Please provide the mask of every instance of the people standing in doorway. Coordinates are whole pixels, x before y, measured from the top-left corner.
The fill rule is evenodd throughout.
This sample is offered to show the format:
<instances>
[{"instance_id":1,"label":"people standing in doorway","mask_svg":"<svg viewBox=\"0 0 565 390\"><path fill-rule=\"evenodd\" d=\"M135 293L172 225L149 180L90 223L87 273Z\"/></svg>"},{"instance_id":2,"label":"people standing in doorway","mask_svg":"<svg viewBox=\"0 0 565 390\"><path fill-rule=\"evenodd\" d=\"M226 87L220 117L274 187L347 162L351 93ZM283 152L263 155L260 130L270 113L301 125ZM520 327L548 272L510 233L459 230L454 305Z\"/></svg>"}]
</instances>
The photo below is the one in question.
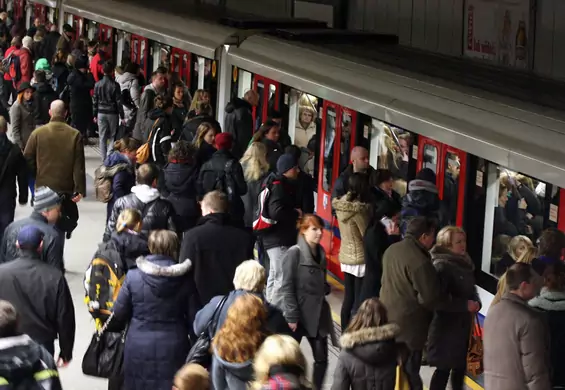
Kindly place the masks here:
<instances>
[{"instance_id":1,"label":"people standing in doorway","mask_svg":"<svg viewBox=\"0 0 565 390\"><path fill-rule=\"evenodd\" d=\"M107 73L104 68L104 64L109 60L107 52L108 48L108 42L99 42L96 54L95 54L90 62L90 72L93 76L96 83L102 80ZM113 68L112 71L109 75L112 76Z\"/></svg>"},{"instance_id":2,"label":"people standing in doorway","mask_svg":"<svg viewBox=\"0 0 565 390\"><path fill-rule=\"evenodd\" d=\"M108 142L114 142L116 137L120 119L124 120L124 112L121 97L121 87L112 77L114 66L111 61L106 61L102 66L104 75L102 79L97 82L94 89L93 102L93 109L94 119L98 125L99 132L100 148L102 159L104 160L108 154Z\"/></svg>"},{"instance_id":3,"label":"people standing in doorway","mask_svg":"<svg viewBox=\"0 0 565 390\"><path fill-rule=\"evenodd\" d=\"M75 32L72 26L68 24L63 24L63 33L60 37L57 43L56 49L61 50L66 54L70 54L72 50L72 41Z\"/></svg>"},{"instance_id":4,"label":"people standing in doorway","mask_svg":"<svg viewBox=\"0 0 565 390\"><path fill-rule=\"evenodd\" d=\"M84 56L76 59L74 68L68 77L67 82L69 88L71 121L73 127L78 130L82 137L84 144L88 143L88 129L93 120L93 107L90 92L95 87L95 82L93 76L88 71L88 67L87 58Z\"/></svg>"},{"instance_id":5,"label":"people standing in doorway","mask_svg":"<svg viewBox=\"0 0 565 390\"><path fill-rule=\"evenodd\" d=\"M339 260L344 277L345 293L341 311L341 323L342 329L346 329L353 313L360 304L361 291L365 274L365 265L363 239L366 230L371 220L372 212L368 175L364 173L353 173L349 178L347 194L332 201L332 206L336 213L339 224L341 236L341 245L339 253Z\"/></svg>"},{"instance_id":6,"label":"people standing in doorway","mask_svg":"<svg viewBox=\"0 0 565 390\"><path fill-rule=\"evenodd\" d=\"M348 191L349 177L354 173L365 173L370 175L374 169L369 165L369 154L368 150L360 146L355 146L351 152L351 163L340 175L336 180L332 194L332 199L344 196Z\"/></svg>"},{"instance_id":7,"label":"people standing in doorway","mask_svg":"<svg viewBox=\"0 0 565 390\"><path fill-rule=\"evenodd\" d=\"M234 147L233 152L235 157L239 159L242 157L252 137L254 128L252 111L259 103L259 95L255 90L250 90L245 93L243 99L237 97L226 106L225 111L224 131L232 134L234 138Z\"/></svg>"},{"instance_id":8,"label":"people standing in doorway","mask_svg":"<svg viewBox=\"0 0 565 390\"><path fill-rule=\"evenodd\" d=\"M120 85L122 97L122 102L124 113L124 122L125 130L123 136L131 136L135 126L137 113L140 106L141 89L139 85L137 77L140 69L138 64L130 62L125 66L123 74L118 76L116 80Z\"/></svg>"}]
</instances>

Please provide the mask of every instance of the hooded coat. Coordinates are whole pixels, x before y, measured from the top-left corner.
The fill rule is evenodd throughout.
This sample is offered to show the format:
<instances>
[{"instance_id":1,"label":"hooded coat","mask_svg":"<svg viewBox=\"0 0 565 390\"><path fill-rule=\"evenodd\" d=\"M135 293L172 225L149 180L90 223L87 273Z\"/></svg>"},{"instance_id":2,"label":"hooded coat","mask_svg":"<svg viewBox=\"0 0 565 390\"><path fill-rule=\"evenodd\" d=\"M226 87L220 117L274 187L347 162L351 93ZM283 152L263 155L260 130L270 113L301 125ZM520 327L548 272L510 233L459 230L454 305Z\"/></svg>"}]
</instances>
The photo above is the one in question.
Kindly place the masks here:
<instances>
[{"instance_id":1,"label":"hooded coat","mask_svg":"<svg viewBox=\"0 0 565 390\"><path fill-rule=\"evenodd\" d=\"M135 170L134 166L128 157L116 151L115 151L105 158L104 164L108 170L108 174L112 175L112 197L107 204L107 216L106 220L108 221L111 215L112 210L116 200L131 193L131 189L135 186Z\"/></svg>"},{"instance_id":2,"label":"hooded coat","mask_svg":"<svg viewBox=\"0 0 565 390\"><path fill-rule=\"evenodd\" d=\"M150 156L151 162L154 162L158 167L163 168L166 164L168 160L168 155L172 147L172 127L171 116L163 110L159 108L155 108L147 115L152 122L151 127L147 134L149 138L148 140L151 150Z\"/></svg>"},{"instance_id":3,"label":"hooded coat","mask_svg":"<svg viewBox=\"0 0 565 390\"><path fill-rule=\"evenodd\" d=\"M36 91L34 95L35 119L35 125L40 126L49 123L51 117L49 113L51 104L53 101L58 99L58 96L51 86L46 82L40 82L35 85Z\"/></svg>"},{"instance_id":4,"label":"hooded coat","mask_svg":"<svg viewBox=\"0 0 565 390\"><path fill-rule=\"evenodd\" d=\"M11 129L11 137L14 143L18 145L22 151L25 147L29 138L36 127L36 107L33 99L28 102L20 102L17 100L13 103L10 109Z\"/></svg>"},{"instance_id":5,"label":"hooded coat","mask_svg":"<svg viewBox=\"0 0 565 390\"><path fill-rule=\"evenodd\" d=\"M93 116L93 109L92 98L90 93L95 85L95 81L93 77L90 73L84 73L77 69L73 69L67 79L67 85L69 86L70 96L70 101L69 105L72 116L81 117L87 118L89 122Z\"/></svg>"},{"instance_id":6,"label":"hooded coat","mask_svg":"<svg viewBox=\"0 0 565 390\"><path fill-rule=\"evenodd\" d=\"M399 327L393 323L377 327L365 328L343 334L341 338L342 349L340 353L334 375L332 390L394 390L396 382L396 372L398 349L395 340L399 333Z\"/></svg>"},{"instance_id":7,"label":"hooded coat","mask_svg":"<svg viewBox=\"0 0 565 390\"><path fill-rule=\"evenodd\" d=\"M67 64L63 62L55 62L52 67L52 78L55 79L54 83L56 86L55 92L57 97L59 97L65 88L67 84L67 80L71 70Z\"/></svg>"},{"instance_id":8,"label":"hooded coat","mask_svg":"<svg viewBox=\"0 0 565 390\"><path fill-rule=\"evenodd\" d=\"M111 241L120 255L120 257L129 270L137 267L136 260L140 257L144 257L150 254L146 237L138 233L126 229L120 233L116 232L112 232Z\"/></svg>"},{"instance_id":9,"label":"hooded coat","mask_svg":"<svg viewBox=\"0 0 565 390\"><path fill-rule=\"evenodd\" d=\"M115 317L120 322L125 323L130 322L125 342L124 359L125 390L168 390L172 388L175 374L183 365L189 350L189 341L188 336L190 327L189 298L192 293L192 284L186 276L191 266L191 262L176 263L173 259L162 255L152 255L137 259L137 268L129 271L114 306Z\"/></svg>"},{"instance_id":10,"label":"hooded coat","mask_svg":"<svg viewBox=\"0 0 565 390\"><path fill-rule=\"evenodd\" d=\"M176 231L176 222L175 224L176 215L173 207L171 203L165 199L161 199L159 191L146 185L137 185L132 188L132 193L123 197L118 199L115 203L104 233L103 241L106 242L110 239L111 235L116 229L116 222L119 215L124 209L132 208L140 211L143 217L142 226L142 234L148 236L150 231L163 229Z\"/></svg>"},{"instance_id":11,"label":"hooded coat","mask_svg":"<svg viewBox=\"0 0 565 390\"><path fill-rule=\"evenodd\" d=\"M336 214L339 224L341 239L341 244L339 252L339 259L340 263L348 265L361 265L365 264L364 255L363 238L371 219L371 204L355 201L348 201L348 194L331 202Z\"/></svg>"},{"instance_id":12,"label":"hooded coat","mask_svg":"<svg viewBox=\"0 0 565 390\"><path fill-rule=\"evenodd\" d=\"M178 231L184 232L195 226L201 214L200 207L197 200L197 193L196 184L198 176L198 170L196 166L188 163L175 163L171 162L166 165L164 169L164 182L162 192L163 196L171 202L178 217Z\"/></svg>"},{"instance_id":13,"label":"hooded coat","mask_svg":"<svg viewBox=\"0 0 565 390\"><path fill-rule=\"evenodd\" d=\"M135 107L129 107L123 106L124 114L124 119L126 123L130 126L135 123L136 118L138 109L140 105L141 91L136 75L128 72L124 72L123 74L118 76L116 80L120 86L122 92L128 90Z\"/></svg>"},{"instance_id":14,"label":"hooded coat","mask_svg":"<svg viewBox=\"0 0 565 390\"><path fill-rule=\"evenodd\" d=\"M254 128L253 124L252 107L250 103L240 98L236 98L225 107L224 131L232 134L234 141L232 152L237 159L241 158L247 148L248 144L252 137Z\"/></svg>"},{"instance_id":15,"label":"hooded coat","mask_svg":"<svg viewBox=\"0 0 565 390\"><path fill-rule=\"evenodd\" d=\"M441 205L438 193L438 189L434 183L428 181L416 179L409 182L408 189L408 194L402 199L402 205L400 230L403 236L406 231L408 224L412 218L422 216L435 219L439 225L441 223L440 212Z\"/></svg>"},{"instance_id":16,"label":"hooded coat","mask_svg":"<svg viewBox=\"0 0 565 390\"><path fill-rule=\"evenodd\" d=\"M253 359L242 363L235 363L227 362L217 355L215 349L212 358L211 381L214 390L248 390L248 384L253 378Z\"/></svg>"},{"instance_id":17,"label":"hooded coat","mask_svg":"<svg viewBox=\"0 0 565 390\"><path fill-rule=\"evenodd\" d=\"M476 290L474 272L475 268L471 258L467 255L457 255L442 247L436 246L430 251L433 263L441 282L444 295L443 299L438 305L429 329L428 340L427 360L430 365L444 369L463 369L466 365L466 359L473 315L468 310L467 304L469 300L480 301Z\"/></svg>"},{"instance_id":18,"label":"hooded coat","mask_svg":"<svg viewBox=\"0 0 565 390\"><path fill-rule=\"evenodd\" d=\"M549 327L551 343L550 351L550 355L552 371L551 382L553 387L565 387L565 371L561 368L565 359L565 292L559 291L551 291L544 287L539 296L529 301L529 305L545 313Z\"/></svg>"},{"instance_id":19,"label":"hooded coat","mask_svg":"<svg viewBox=\"0 0 565 390\"><path fill-rule=\"evenodd\" d=\"M62 390L56 364L52 355L46 350L27 335L19 335L19 336L0 338L0 390L25 389L37 389Z\"/></svg>"}]
</instances>

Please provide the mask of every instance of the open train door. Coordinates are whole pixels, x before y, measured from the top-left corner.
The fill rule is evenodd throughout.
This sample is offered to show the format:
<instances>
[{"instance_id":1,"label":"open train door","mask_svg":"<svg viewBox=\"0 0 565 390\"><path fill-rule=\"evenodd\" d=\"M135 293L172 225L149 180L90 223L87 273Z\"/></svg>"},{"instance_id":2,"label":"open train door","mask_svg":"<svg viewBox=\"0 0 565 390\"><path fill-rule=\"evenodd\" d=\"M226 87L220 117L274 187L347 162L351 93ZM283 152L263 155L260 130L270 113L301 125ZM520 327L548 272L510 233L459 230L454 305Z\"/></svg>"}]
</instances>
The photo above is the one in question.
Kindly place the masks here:
<instances>
[{"instance_id":1,"label":"open train door","mask_svg":"<svg viewBox=\"0 0 565 390\"><path fill-rule=\"evenodd\" d=\"M132 34L131 37L131 61L139 65L142 72L146 79L150 82L151 72L148 73L148 50L149 46L147 38L138 35Z\"/></svg>"},{"instance_id":2,"label":"open train door","mask_svg":"<svg viewBox=\"0 0 565 390\"><path fill-rule=\"evenodd\" d=\"M114 48L113 41L113 29L111 26L100 24L99 27L99 40L107 43L108 45L108 52L114 59L113 50L113 46Z\"/></svg>"},{"instance_id":3,"label":"open train door","mask_svg":"<svg viewBox=\"0 0 565 390\"><path fill-rule=\"evenodd\" d=\"M273 110L279 110L281 87L279 82L269 79L259 75L254 75L253 84L253 88L259 95L259 102L258 106L253 108L253 115L254 131L258 129L264 121L265 122Z\"/></svg>"},{"instance_id":4,"label":"open train door","mask_svg":"<svg viewBox=\"0 0 565 390\"><path fill-rule=\"evenodd\" d=\"M191 83L191 53L177 48L173 48L171 54L171 71L178 73L179 77L190 90L192 88Z\"/></svg>"},{"instance_id":5,"label":"open train door","mask_svg":"<svg viewBox=\"0 0 565 390\"><path fill-rule=\"evenodd\" d=\"M325 250L328 257L328 270L339 278L343 278L338 259L340 240L338 222L332 212L331 197L335 181L350 162L350 153L355 143L355 131L351 130L356 128L356 113L331 102L324 101L322 115L322 126L320 138L320 154L318 174L318 188L316 204L317 213L324 221L326 230L323 235L321 243Z\"/></svg>"}]
</instances>

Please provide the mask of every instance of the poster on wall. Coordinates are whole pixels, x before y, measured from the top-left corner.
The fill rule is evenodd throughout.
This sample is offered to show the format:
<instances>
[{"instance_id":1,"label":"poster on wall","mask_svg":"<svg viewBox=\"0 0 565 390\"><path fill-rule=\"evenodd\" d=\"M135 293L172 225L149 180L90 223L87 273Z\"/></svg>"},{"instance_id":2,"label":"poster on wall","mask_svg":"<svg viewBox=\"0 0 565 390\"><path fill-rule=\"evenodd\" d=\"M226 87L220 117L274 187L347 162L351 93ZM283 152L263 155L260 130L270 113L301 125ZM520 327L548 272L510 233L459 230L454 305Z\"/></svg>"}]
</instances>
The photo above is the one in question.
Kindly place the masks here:
<instances>
[{"instance_id":1,"label":"poster on wall","mask_svg":"<svg viewBox=\"0 0 565 390\"><path fill-rule=\"evenodd\" d=\"M530 0L466 0L464 20L465 21L464 48L463 52L466 57L482 59L499 65L526 69L528 65L529 48L528 41L530 14Z\"/></svg>"}]
</instances>

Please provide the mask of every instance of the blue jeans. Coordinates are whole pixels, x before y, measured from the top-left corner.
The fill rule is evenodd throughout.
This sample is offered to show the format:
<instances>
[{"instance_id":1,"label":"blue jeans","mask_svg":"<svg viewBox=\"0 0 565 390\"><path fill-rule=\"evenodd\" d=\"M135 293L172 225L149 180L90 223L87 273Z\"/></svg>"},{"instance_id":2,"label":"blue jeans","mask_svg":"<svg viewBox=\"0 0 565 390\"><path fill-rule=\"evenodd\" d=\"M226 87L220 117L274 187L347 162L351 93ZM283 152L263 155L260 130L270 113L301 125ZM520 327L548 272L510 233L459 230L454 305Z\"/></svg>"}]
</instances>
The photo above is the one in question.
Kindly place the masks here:
<instances>
[{"instance_id":1,"label":"blue jeans","mask_svg":"<svg viewBox=\"0 0 565 390\"><path fill-rule=\"evenodd\" d=\"M31 194L31 199L34 200L35 188L35 178L31 177L29 177L28 182L29 189Z\"/></svg>"},{"instance_id":2,"label":"blue jeans","mask_svg":"<svg viewBox=\"0 0 565 390\"><path fill-rule=\"evenodd\" d=\"M107 145L108 141L114 142L118 128L119 122L119 118L117 114L107 114L99 113L97 117L99 132L100 150L103 161L108 154L108 147Z\"/></svg>"}]
</instances>

